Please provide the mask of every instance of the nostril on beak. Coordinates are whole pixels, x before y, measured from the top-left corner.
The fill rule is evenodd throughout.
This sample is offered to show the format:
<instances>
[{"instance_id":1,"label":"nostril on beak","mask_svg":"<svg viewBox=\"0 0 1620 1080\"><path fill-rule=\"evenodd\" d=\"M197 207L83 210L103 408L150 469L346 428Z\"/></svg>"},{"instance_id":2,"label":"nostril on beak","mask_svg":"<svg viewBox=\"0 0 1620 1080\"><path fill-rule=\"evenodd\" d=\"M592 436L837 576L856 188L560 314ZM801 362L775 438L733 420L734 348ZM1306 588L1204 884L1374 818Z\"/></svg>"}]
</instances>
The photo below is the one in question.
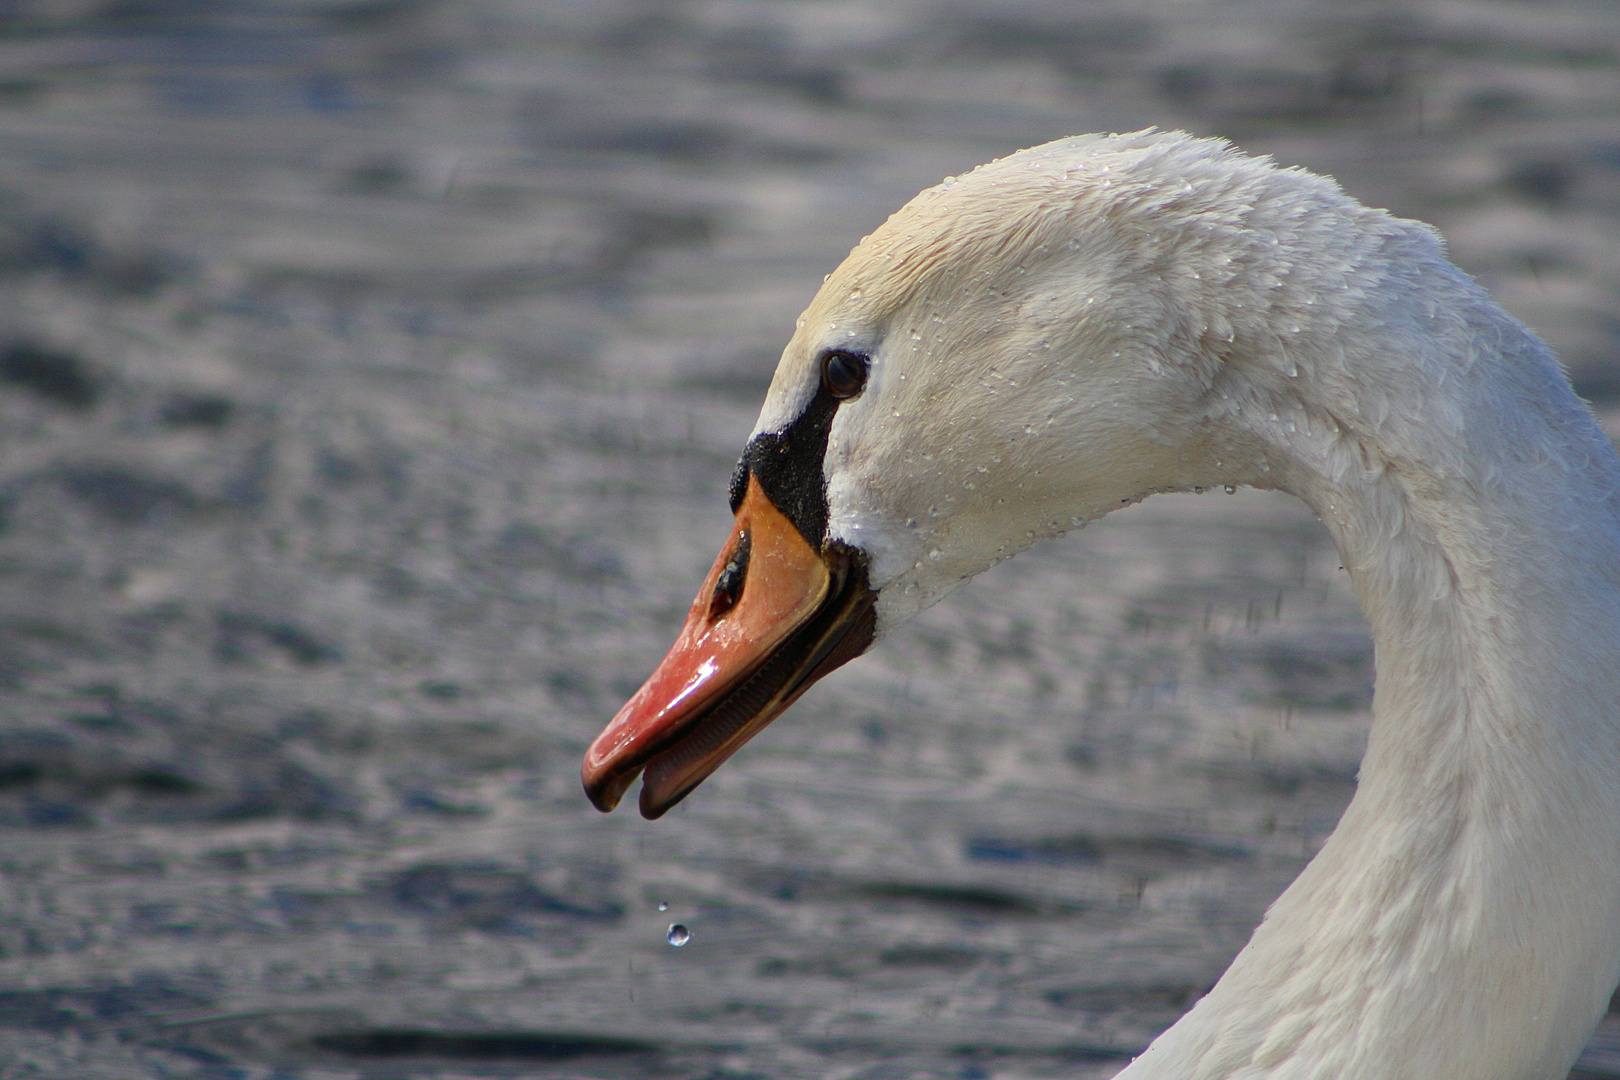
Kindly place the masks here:
<instances>
[{"instance_id":1,"label":"nostril on beak","mask_svg":"<svg viewBox=\"0 0 1620 1080\"><path fill-rule=\"evenodd\" d=\"M751 550L751 533L746 527L739 531L737 542L730 558L718 577L709 610L709 618L711 622L721 617L739 602L745 585Z\"/></svg>"}]
</instances>

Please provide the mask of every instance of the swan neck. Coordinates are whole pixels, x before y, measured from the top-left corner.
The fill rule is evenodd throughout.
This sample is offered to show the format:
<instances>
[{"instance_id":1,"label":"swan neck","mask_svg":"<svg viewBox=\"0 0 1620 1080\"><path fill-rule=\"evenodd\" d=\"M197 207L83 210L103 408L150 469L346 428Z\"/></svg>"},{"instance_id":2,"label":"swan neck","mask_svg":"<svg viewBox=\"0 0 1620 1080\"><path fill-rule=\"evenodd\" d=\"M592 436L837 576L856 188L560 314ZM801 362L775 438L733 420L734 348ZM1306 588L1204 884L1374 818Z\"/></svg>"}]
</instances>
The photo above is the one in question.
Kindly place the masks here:
<instances>
[{"instance_id":1,"label":"swan neck","mask_svg":"<svg viewBox=\"0 0 1620 1080\"><path fill-rule=\"evenodd\" d=\"M1620 662L1620 511L1620 459L1561 377L1533 389L1505 420L1488 395L1429 400L1429 424L1384 416L1376 429L1339 417L1308 419L1323 436L1279 469L1328 525L1374 636L1378 679L1373 722L1356 794L1331 838L1280 899L1215 989L1122 1075L1131 1079L1314 1076L1561 1079L1579 1054L1620 976Z\"/></svg>"}]
</instances>

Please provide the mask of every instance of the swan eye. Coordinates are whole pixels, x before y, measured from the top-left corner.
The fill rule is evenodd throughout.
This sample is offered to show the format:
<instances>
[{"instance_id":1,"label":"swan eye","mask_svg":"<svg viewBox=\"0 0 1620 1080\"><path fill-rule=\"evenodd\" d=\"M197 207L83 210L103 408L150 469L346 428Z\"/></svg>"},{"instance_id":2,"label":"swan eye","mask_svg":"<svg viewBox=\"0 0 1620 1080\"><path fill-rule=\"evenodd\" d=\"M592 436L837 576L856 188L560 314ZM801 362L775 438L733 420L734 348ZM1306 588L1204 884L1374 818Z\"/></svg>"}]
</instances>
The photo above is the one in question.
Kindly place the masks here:
<instances>
[{"instance_id":1,"label":"swan eye","mask_svg":"<svg viewBox=\"0 0 1620 1080\"><path fill-rule=\"evenodd\" d=\"M836 399L848 399L858 395L865 387L870 360L863 355L841 350L832 350L822 356L822 381L828 392Z\"/></svg>"}]
</instances>

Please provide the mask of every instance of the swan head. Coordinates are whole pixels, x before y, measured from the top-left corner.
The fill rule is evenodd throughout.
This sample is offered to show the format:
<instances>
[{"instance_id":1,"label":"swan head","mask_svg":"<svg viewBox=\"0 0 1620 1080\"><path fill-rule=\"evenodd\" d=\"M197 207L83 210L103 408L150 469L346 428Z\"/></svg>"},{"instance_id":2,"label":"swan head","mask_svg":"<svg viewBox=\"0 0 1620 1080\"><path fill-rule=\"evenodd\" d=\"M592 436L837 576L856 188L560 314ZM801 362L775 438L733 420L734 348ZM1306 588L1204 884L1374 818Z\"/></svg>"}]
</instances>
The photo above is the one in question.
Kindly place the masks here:
<instances>
[{"instance_id":1,"label":"swan head","mask_svg":"<svg viewBox=\"0 0 1620 1080\"><path fill-rule=\"evenodd\" d=\"M582 775L596 806L609 810L643 769L642 813L654 818L676 802L815 681L964 581L1017 551L1157 492L1231 484L1276 486L1277 440L1244 416L1277 421L1297 400L1297 370L1274 342L1280 317L1299 331L1331 336L1335 325L1316 298L1365 253L1345 249L1390 235L1390 218L1344 197L1332 181L1241 155L1222 142L1151 132L1067 139L1010 156L924 192L863 240L829 277L796 325L734 477L730 500L738 521L667 659L589 749ZM1287 259L1290 244L1310 251L1311 274ZM1343 229L1344 216L1373 215L1372 228Z\"/></svg>"}]
</instances>

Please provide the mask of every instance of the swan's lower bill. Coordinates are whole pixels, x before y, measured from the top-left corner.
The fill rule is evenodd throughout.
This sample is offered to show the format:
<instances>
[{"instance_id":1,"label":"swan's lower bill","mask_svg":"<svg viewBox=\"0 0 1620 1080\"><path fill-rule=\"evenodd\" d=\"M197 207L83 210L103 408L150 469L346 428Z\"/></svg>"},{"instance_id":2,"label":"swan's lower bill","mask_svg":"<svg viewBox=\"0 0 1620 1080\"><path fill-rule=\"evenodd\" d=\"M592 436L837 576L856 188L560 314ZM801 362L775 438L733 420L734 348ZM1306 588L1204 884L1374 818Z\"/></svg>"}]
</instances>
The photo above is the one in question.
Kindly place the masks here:
<instances>
[{"instance_id":1,"label":"swan's lower bill","mask_svg":"<svg viewBox=\"0 0 1620 1080\"><path fill-rule=\"evenodd\" d=\"M700 589L678 639L656 670L597 738L586 754L582 774L586 793L598 810L612 810L639 773L645 772L639 807L645 818L656 819L684 797L817 680L863 652L873 640L873 593L868 586L863 560L851 549L835 542L818 552L750 477L731 535Z\"/></svg>"}]
</instances>

